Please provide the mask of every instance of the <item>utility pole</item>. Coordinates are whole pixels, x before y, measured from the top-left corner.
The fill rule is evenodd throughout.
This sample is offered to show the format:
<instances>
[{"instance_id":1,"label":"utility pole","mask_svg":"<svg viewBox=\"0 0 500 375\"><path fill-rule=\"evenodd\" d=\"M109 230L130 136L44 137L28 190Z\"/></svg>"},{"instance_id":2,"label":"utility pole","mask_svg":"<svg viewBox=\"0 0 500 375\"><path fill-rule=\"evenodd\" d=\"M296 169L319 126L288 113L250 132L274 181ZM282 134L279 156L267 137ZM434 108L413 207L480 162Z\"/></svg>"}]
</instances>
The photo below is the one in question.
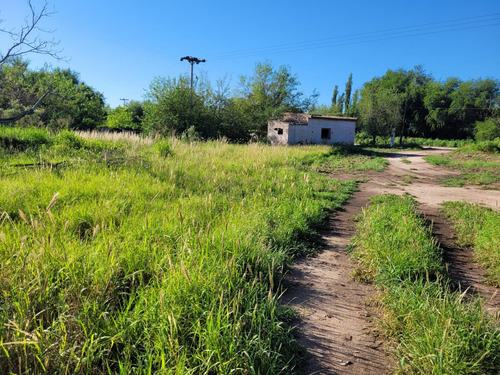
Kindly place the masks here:
<instances>
[{"instance_id":1,"label":"utility pole","mask_svg":"<svg viewBox=\"0 0 500 375\"><path fill-rule=\"evenodd\" d=\"M191 91L190 102L190 116L192 115L193 99L193 66L195 62L197 64L202 63L207 61L204 59L198 59L197 57L187 56L186 56L181 58L180 57L180 61L186 60L190 63L191 67L190 72L190 87Z\"/></svg>"},{"instance_id":2,"label":"utility pole","mask_svg":"<svg viewBox=\"0 0 500 375\"><path fill-rule=\"evenodd\" d=\"M123 106L125 107L126 106L126 102L130 99L123 98L118 99L123 101Z\"/></svg>"}]
</instances>

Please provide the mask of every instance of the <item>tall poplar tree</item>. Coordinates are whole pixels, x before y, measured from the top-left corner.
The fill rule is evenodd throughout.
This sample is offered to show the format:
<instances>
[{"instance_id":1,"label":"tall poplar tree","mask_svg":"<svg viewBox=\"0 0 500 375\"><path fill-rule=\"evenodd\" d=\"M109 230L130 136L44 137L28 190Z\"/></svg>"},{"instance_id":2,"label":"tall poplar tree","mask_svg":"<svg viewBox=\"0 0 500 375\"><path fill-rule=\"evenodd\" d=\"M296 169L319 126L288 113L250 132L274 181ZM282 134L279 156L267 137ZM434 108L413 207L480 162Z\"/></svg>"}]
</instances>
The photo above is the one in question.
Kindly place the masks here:
<instances>
[{"instance_id":1,"label":"tall poplar tree","mask_svg":"<svg viewBox=\"0 0 500 375\"><path fill-rule=\"evenodd\" d=\"M338 85L335 85L332 97L332 107L337 105L338 88Z\"/></svg>"},{"instance_id":2,"label":"tall poplar tree","mask_svg":"<svg viewBox=\"0 0 500 375\"><path fill-rule=\"evenodd\" d=\"M350 105L350 101L352 89L352 73L351 73L345 86L345 106L344 106L346 113L348 110Z\"/></svg>"}]
</instances>

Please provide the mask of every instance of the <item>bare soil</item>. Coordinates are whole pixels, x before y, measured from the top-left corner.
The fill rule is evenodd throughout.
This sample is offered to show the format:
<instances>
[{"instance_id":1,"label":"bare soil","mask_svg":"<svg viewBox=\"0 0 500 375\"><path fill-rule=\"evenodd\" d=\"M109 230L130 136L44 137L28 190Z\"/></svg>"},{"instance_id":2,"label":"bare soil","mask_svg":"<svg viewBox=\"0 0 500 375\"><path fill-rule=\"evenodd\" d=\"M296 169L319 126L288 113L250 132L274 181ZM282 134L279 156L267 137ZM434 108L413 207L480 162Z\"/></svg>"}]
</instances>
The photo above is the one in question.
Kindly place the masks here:
<instances>
[{"instance_id":1,"label":"bare soil","mask_svg":"<svg viewBox=\"0 0 500 375\"><path fill-rule=\"evenodd\" d=\"M360 185L357 193L343 206L343 210L329 219L322 234L325 245L317 257L303 259L297 262L287 276L286 283L288 289L283 298L284 302L296 310L299 317L296 323L299 341L307 348L309 359L301 370L302 374L379 374L390 373L395 367L395 361L390 352L390 347L379 334L374 322L382 313L377 307L377 292L373 286L353 281L350 275L354 267L346 252L350 239L355 233L355 218L367 204L370 196L387 193L402 195L406 193L413 195L420 204L420 210L433 224L433 232L440 242L444 252L444 259L451 275L462 288L481 295L485 301L485 306L493 315L500 312L500 294L497 289L486 285L483 270L473 261L471 249L457 247L455 243L455 231L438 210L443 201L462 201L473 202L495 208L500 207L500 191L480 189L470 186L460 188L443 186L438 182L442 178L456 175L461 172L446 169L426 163L422 157L432 154L437 155L450 151L443 148L433 148L420 151L400 152L389 157L389 166L385 172L369 175L369 181Z\"/></svg>"}]
</instances>

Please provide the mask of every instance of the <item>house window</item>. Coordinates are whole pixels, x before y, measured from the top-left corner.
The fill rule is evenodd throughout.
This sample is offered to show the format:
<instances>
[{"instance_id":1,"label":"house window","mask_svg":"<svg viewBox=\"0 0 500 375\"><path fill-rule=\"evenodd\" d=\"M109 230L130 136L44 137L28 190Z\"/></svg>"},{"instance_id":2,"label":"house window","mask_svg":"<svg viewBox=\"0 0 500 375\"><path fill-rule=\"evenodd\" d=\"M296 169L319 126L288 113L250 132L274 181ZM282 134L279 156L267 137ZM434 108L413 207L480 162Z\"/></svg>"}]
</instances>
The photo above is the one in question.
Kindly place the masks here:
<instances>
[{"instance_id":1,"label":"house window","mask_svg":"<svg viewBox=\"0 0 500 375\"><path fill-rule=\"evenodd\" d=\"M329 128L322 128L321 131L321 139L331 139L331 129Z\"/></svg>"},{"instance_id":2,"label":"house window","mask_svg":"<svg viewBox=\"0 0 500 375\"><path fill-rule=\"evenodd\" d=\"M282 135L283 133L283 128L274 128L275 132L276 131L278 135Z\"/></svg>"}]
</instances>

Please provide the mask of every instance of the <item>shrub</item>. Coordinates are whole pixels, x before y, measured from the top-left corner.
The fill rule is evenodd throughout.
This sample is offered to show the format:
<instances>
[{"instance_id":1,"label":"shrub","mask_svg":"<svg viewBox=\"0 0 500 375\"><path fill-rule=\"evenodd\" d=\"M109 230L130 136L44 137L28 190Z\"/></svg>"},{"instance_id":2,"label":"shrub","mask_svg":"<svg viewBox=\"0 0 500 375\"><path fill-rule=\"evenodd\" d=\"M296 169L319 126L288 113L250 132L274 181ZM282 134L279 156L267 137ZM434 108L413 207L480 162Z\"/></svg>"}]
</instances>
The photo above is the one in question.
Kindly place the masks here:
<instances>
[{"instance_id":1,"label":"shrub","mask_svg":"<svg viewBox=\"0 0 500 375\"><path fill-rule=\"evenodd\" d=\"M496 138L500 138L500 118L495 119L489 118L484 121L480 121L476 122L474 131L475 135L475 139L478 141L491 141Z\"/></svg>"},{"instance_id":2,"label":"shrub","mask_svg":"<svg viewBox=\"0 0 500 375\"><path fill-rule=\"evenodd\" d=\"M20 151L26 150L30 148L37 149L43 145L50 145L52 142L49 132L45 129L41 129L32 127L26 128L2 127L0 129L0 147L13 150Z\"/></svg>"},{"instance_id":3,"label":"shrub","mask_svg":"<svg viewBox=\"0 0 500 375\"><path fill-rule=\"evenodd\" d=\"M155 148L159 155L163 157L167 157L173 154L173 153L170 142L166 139L165 138L161 138L155 142Z\"/></svg>"}]
</instances>

